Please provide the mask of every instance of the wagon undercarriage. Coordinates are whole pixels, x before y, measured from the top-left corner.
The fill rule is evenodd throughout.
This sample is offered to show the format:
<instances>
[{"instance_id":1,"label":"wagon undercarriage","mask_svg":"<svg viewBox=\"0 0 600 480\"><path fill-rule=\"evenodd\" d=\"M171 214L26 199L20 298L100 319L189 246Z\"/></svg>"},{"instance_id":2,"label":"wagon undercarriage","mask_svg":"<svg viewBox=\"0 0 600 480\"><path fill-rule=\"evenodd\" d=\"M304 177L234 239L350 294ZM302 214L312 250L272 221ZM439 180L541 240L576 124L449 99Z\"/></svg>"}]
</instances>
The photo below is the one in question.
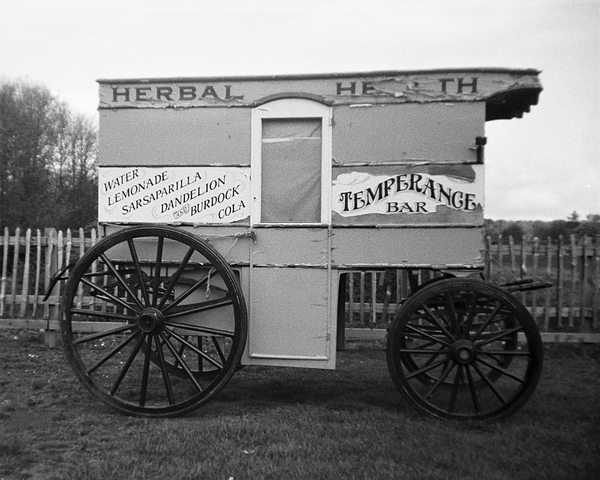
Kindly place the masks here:
<instances>
[{"instance_id":1,"label":"wagon undercarriage","mask_svg":"<svg viewBox=\"0 0 600 480\"><path fill-rule=\"evenodd\" d=\"M226 384L239 366L246 340L247 316L244 297L235 272L212 246L185 232L167 227L134 227L109 236L90 250L72 271L66 288L62 321L62 334L68 357L81 381L96 397L124 413L147 416L172 416L186 413L211 400ZM542 367L542 345L535 323L525 308L506 290L482 281L466 278L447 278L425 285L407 298L390 326L387 344L388 365L393 381L404 398L419 410L442 418L490 420L507 416L520 407L535 389ZM73 327L80 322L94 325L94 334L78 334Z\"/></svg>"}]
</instances>

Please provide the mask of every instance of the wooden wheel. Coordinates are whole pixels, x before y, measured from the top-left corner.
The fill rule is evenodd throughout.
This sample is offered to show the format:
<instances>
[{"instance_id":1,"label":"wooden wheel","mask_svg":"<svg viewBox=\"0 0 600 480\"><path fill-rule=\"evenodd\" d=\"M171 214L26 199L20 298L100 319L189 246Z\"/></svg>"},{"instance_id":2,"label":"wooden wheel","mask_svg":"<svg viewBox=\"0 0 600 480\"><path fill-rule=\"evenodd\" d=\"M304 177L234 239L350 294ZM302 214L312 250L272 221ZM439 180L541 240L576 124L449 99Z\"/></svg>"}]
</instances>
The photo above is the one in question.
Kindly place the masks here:
<instances>
[{"instance_id":1,"label":"wooden wheel","mask_svg":"<svg viewBox=\"0 0 600 480\"><path fill-rule=\"evenodd\" d=\"M66 287L61 314L61 330L67 357L80 381L97 398L123 413L142 416L174 416L189 412L212 399L227 383L238 366L245 345L247 322L245 301L234 271L214 248L188 232L166 227L133 227L107 237L89 250L75 266ZM94 333L78 333L78 325L83 325L85 331Z\"/></svg>"},{"instance_id":2,"label":"wooden wheel","mask_svg":"<svg viewBox=\"0 0 600 480\"><path fill-rule=\"evenodd\" d=\"M543 358L543 348L537 326L526 308L511 294L494 285L479 280L454 278L436 282L420 290L410 297L398 313L388 333L387 354L388 366L393 380L400 392L417 410L437 417L464 420L494 420L512 414L524 404L534 391L541 374Z\"/></svg>"}]
</instances>

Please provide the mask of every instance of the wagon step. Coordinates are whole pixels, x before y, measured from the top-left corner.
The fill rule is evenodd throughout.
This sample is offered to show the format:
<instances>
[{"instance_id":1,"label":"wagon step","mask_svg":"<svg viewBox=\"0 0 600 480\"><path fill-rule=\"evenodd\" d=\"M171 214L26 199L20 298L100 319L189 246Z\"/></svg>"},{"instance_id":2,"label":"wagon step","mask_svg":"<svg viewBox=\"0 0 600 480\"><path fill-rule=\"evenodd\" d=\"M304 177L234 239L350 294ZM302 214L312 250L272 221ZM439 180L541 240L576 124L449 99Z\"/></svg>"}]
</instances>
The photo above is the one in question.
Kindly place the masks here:
<instances>
[{"instance_id":1,"label":"wagon step","mask_svg":"<svg viewBox=\"0 0 600 480\"><path fill-rule=\"evenodd\" d=\"M510 292L514 292L521 291L519 292L528 291L549 288L553 286L553 284L549 282L536 282L532 279L524 279L515 281L502 284L499 286Z\"/></svg>"}]
</instances>

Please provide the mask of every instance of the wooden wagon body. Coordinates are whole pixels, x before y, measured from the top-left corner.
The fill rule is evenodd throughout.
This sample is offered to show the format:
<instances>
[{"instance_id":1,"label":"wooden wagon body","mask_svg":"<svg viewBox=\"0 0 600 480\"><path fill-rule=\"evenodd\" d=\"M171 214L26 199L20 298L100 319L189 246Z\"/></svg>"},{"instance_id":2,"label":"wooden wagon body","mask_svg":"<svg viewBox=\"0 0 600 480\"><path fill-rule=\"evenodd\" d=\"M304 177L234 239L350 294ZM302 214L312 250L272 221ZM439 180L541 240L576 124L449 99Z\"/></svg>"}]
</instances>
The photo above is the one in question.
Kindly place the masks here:
<instances>
[{"instance_id":1,"label":"wooden wagon body","mask_svg":"<svg viewBox=\"0 0 600 480\"><path fill-rule=\"evenodd\" d=\"M84 288L114 311L98 321L121 320L127 342L79 373L85 385L106 401L126 413L167 415L182 413L205 401L187 401L182 408L169 389L171 371L192 380L200 374L185 364L184 350L201 359L198 371L212 354L218 372L229 359L220 349L231 349L215 337L235 338L235 364L334 369L336 354L336 322L341 278L346 272L363 269L434 269L456 279L461 293L470 289L459 280L483 269L483 242L485 121L519 117L536 103L541 89L537 70L467 69L280 76L100 80L99 222L105 237L116 242L91 254L86 265L75 269L63 314L65 340L73 363L83 362L75 347L108 337L103 333L77 341L69 320L93 311L106 311L106 306L71 307ZM129 407L112 392L104 394L90 375L136 344L142 359L142 390L147 390L153 367L165 383L165 406L153 406L145 393ZM455 355L455 392L477 371L471 365L478 351L468 336L452 342L442 341L431 356ZM217 251L224 272L209 268L211 263L190 260L200 248ZM392 374L401 365L431 371L414 358L395 360L388 354ZM92 268L116 277L110 289L96 287ZM243 317L243 332L231 323L219 324L223 309L234 310L230 318ZM420 331L421 340L445 334L446 325L435 319L437 332ZM494 294L479 292L474 295L488 300L483 315L493 316ZM194 385L201 392L220 389L230 376L229 372L213 386ZM412 356L405 342L411 335L402 330L396 348ZM465 418L488 418L512 409L501 407L489 414L463 414ZM203 302L189 299L201 290L209 306L183 308ZM439 383L448 383L447 363L440 363ZM455 417L454 401L435 415ZM173 301L179 320L160 310ZM491 384L489 375L479 372L480 383ZM509 325L504 334L516 339L517 331ZM228 293L209 299L211 288ZM496 360L495 372L509 368ZM211 355L203 346L207 341L213 345ZM480 308L475 300L465 310ZM187 292L183 279L195 286ZM503 350L509 342L505 337L500 340ZM104 263L107 267L94 267L92 261ZM129 376L129 367L116 376ZM488 360L503 354L488 354Z\"/></svg>"}]
</instances>

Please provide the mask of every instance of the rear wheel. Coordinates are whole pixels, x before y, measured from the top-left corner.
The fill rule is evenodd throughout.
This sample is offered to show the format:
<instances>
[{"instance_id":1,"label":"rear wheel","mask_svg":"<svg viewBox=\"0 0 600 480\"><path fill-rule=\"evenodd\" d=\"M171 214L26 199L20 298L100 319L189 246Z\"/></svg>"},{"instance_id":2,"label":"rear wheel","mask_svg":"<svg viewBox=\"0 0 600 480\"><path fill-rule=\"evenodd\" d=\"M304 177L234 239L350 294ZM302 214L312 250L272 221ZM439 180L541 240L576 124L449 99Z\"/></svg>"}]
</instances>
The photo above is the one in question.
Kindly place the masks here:
<instances>
[{"instance_id":1,"label":"rear wheel","mask_svg":"<svg viewBox=\"0 0 600 480\"><path fill-rule=\"evenodd\" d=\"M181 230L165 227L133 227L107 237L89 250L76 265L67 284L62 307L61 328L67 357L79 379L95 397L124 413L143 416L174 416L188 412L211 400L227 383L238 366L246 342L247 318L244 298L235 273L216 250L193 235Z\"/></svg>"},{"instance_id":2,"label":"rear wheel","mask_svg":"<svg viewBox=\"0 0 600 480\"><path fill-rule=\"evenodd\" d=\"M388 333L387 356L390 373L399 391L417 410L437 417L464 420L494 420L512 414L524 404L536 388L542 370L543 348L536 324L526 308L511 294L494 285L479 280L454 278L436 282L420 290L410 297L398 313Z\"/></svg>"}]
</instances>

